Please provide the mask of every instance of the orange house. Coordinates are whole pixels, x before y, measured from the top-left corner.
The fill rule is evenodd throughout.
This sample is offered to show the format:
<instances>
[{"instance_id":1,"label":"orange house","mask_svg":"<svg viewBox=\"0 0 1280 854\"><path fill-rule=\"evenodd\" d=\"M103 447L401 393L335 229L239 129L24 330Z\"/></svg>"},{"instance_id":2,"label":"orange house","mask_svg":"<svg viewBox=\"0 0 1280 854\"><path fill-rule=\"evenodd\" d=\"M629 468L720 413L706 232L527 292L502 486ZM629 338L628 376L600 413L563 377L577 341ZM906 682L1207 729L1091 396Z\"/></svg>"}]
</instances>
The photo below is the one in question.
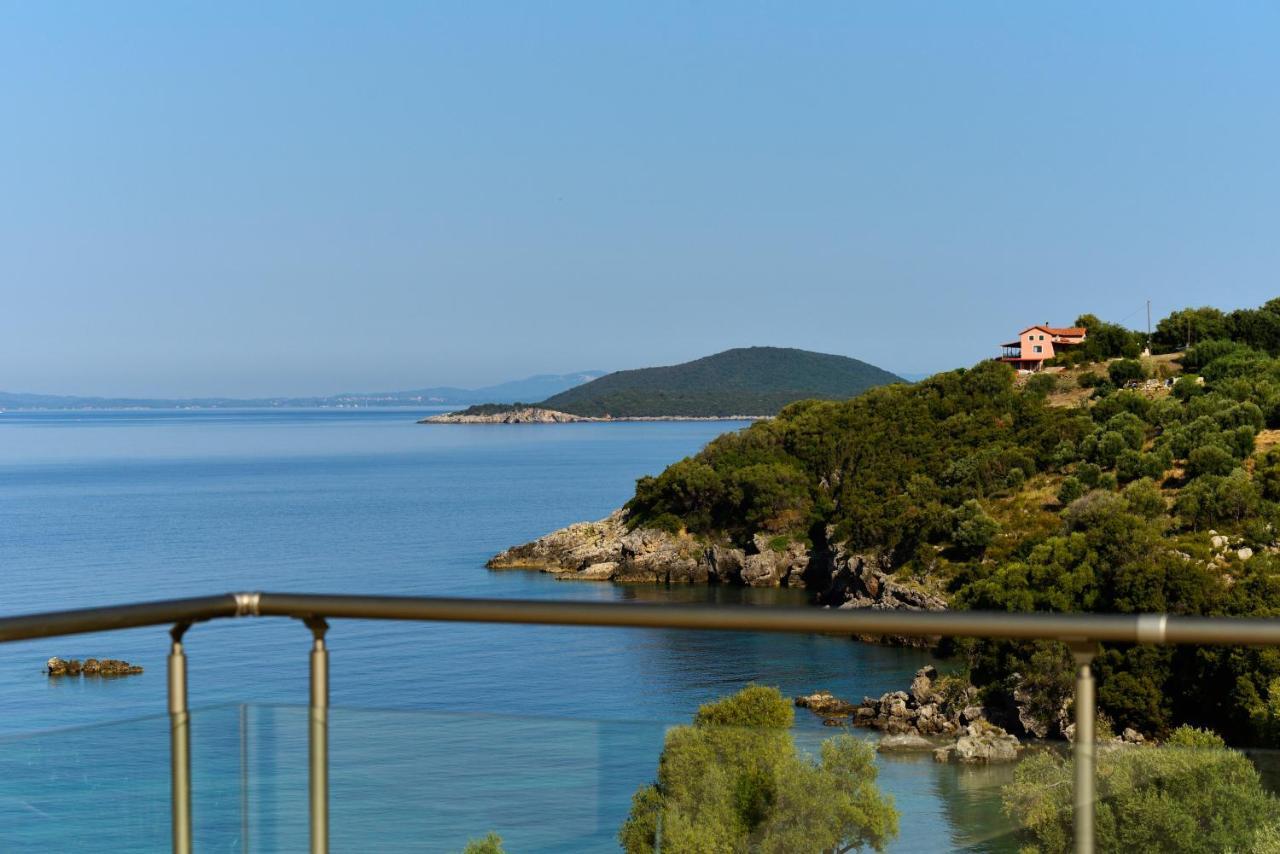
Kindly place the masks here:
<instances>
[{"instance_id":1,"label":"orange house","mask_svg":"<svg viewBox=\"0 0 1280 854\"><path fill-rule=\"evenodd\" d=\"M1083 327L1061 328L1050 327L1046 324L1029 327L1020 333L1018 340L1002 344L1003 353L999 360L1004 361L1019 371L1037 371L1043 368L1044 361L1053 358L1058 351L1082 343L1085 339L1087 330Z\"/></svg>"}]
</instances>

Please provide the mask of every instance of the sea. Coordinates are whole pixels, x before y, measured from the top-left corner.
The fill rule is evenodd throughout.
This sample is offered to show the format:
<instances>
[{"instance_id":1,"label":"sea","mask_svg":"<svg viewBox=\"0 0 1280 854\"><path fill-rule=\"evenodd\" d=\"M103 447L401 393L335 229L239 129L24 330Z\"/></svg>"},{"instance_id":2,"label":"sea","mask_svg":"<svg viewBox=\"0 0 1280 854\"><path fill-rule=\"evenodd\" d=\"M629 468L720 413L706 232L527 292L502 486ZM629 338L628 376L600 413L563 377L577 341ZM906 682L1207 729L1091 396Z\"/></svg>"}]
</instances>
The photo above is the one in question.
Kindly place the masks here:
<instances>
[{"instance_id":1,"label":"sea","mask_svg":"<svg viewBox=\"0 0 1280 854\"><path fill-rule=\"evenodd\" d=\"M484 561L498 551L575 521L602 518L629 498L636 479L696 452L718 434L747 427L738 421L545 425L419 425L432 410L380 409L0 412L0 616L238 591L306 592L565 600L740 603L764 607L805 604L802 591L567 582L536 572L487 570ZM333 851L460 852L468 841L496 831L508 852L614 851L634 791L654 779L665 732L689 719L700 704L758 682L791 695L825 689L852 700L906 688L918 667L935 662L927 652L822 636L334 620L331 626L331 834ZM165 851L170 846L165 627L0 644L0 851ZM195 625L188 633L195 833L198 851L304 851L307 846L307 720L309 631L295 620L247 618ZM938 764L928 755L878 757L878 780L903 816L890 851L1013 851L998 795L1011 770ZM50 678L43 667L51 656L122 658L144 667L144 674L120 678ZM796 742L811 751L836 731L797 708Z\"/></svg>"}]
</instances>

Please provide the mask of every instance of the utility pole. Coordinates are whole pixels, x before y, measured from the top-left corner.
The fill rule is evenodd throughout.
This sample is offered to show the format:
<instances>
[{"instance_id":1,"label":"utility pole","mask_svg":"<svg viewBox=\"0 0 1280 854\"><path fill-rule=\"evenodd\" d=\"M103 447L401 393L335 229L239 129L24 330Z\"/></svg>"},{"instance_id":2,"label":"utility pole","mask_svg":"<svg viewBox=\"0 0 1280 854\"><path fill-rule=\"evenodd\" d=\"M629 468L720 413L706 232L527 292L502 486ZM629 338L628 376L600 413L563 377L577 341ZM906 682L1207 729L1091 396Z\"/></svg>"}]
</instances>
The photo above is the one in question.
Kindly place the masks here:
<instances>
[{"instance_id":1,"label":"utility pole","mask_svg":"<svg viewBox=\"0 0 1280 854\"><path fill-rule=\"evenodd\" d=\"M1149 298L1146 303L1147 313L1147 336L1146 347L1148 356L1152 356L1151 345L1151 302Z\"/></svg>"}]
</instances>

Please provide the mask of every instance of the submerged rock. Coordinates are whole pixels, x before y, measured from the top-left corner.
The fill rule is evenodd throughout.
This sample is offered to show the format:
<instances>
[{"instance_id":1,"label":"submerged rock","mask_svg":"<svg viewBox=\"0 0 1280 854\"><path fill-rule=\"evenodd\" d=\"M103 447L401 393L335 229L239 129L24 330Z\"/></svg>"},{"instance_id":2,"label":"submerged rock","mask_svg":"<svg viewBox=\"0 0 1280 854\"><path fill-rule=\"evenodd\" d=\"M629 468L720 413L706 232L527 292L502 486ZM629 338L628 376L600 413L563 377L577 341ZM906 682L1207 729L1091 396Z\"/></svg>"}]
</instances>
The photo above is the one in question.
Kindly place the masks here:
<instances>
[{"instance_id":1,"label":"submerged rock","mask_svg":"<svg viewBox=\"0 0 1280 854\"><path fill-rule=\"evenodd\" d=\"M877 748L881 752L934 751L936 747L935 743L917 734L893 734L882 736Z\"/></svg>"},{"instance_id":2,"label":"submerged rock","mask_svg":"<svg viewBox=\"0 0 1280 854\"><path fill-rule=\"evenodd\" d=\"M823 717L840 717L852 715L859 708L853 704L836 697L828 691L820 691L812 694L797 697L793 700L797 707L806 708Z\"/></svg>"},{"instance_id":3,"label":"submerged rock","mask_svg":"<svg viewBox=\"0 0 1280 854\"><path fill-rule=\"evenodd\" d=\"M103 659L89 658L82 662L76 659L63 659L59 657L52 657L46 663L47 673L51 676L74 676L78 675L113 676L142 674L143 670L141 666L131 664L126 661L115 659Z\"/></svg>"},{"instance_id":4,"label":"submerged rock","mask_svg":"<svg viewBox=\"0 0 1280 854\"><path fill-rule=\"evenodd\" d=\"M955 744L954 756L959 761L965 763L990 763L1016 761L1021 744L1016 737L997 726L984 722L979 722L970 726L964 735L958 738Z\"/></svg>"}]
</instances>

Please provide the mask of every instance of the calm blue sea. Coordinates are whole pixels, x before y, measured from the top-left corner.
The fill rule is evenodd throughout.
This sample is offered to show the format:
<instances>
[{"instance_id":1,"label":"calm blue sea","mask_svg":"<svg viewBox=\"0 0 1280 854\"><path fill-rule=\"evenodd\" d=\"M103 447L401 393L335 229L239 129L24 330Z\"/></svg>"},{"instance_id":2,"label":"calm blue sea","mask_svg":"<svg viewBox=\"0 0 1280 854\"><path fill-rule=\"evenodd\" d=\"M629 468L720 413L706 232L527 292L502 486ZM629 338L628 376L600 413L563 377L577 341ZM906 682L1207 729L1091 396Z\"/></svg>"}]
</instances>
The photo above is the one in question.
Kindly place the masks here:
<instances>
[{"instance_id":1,"label":"calm blue sea","mask_svg":"<svg viewBox=\"0 0 1280 854\"><path fill-rule=\"evenodd\" d=\"M574 521L604 516L630 496L634 480L693 452L734 423L422 426L419 411L0 412L0 614L243 590L608 600L742 601L762 605L798 601L792 592L560 583L539 573L487 571L482 564L493 552ZM698 704L754 681L779 686L787 695L823 688L854 698L904 687L928 654L828 638L665 631L335 622L329 634L332 664L334 848L349 851L459 851L467 839L496 829L512 852L615 850L614 836L636 786L652 779L665 726L687 720ZM157 628L0 646L0 850L163 850L167 845L166 633ZM299 623L248 619L195 626L187 636L196 774L196 822L202 850L291 851L305 848L306 713L309 634ZM926 759L881 761L881 778L905 815L896 851L935 851L979 843L989 834L1003 772L939 766ZM143 676L114 680L49 680L41 666L49 656L126 658L147 668ZM806 744L830 734L803 712L797 724Z\"/></svg>"}]
</instances>

